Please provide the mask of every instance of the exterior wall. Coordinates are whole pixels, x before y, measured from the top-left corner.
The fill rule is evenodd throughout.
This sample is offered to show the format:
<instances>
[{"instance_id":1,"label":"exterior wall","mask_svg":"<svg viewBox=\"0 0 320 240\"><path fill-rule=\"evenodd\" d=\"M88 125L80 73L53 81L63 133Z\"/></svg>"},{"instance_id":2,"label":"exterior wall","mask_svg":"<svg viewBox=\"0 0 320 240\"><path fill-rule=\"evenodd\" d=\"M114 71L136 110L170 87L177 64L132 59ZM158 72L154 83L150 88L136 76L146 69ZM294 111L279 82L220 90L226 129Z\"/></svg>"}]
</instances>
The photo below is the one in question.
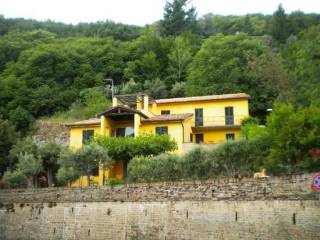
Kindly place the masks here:
<instances>
[{"instance_id":1,"label":"exterior wall","mask_svg":"<svg viewBox=\"0 0 320 240\"><path fill-rule=\"evenodd\" d=\"M77 127L72 127L70 130L70 147L76 149L81 147L82 145L82 134L83 130L94 130L95 135L98 135L100 132L100 126L96 125L91 125L93 126Z\"/></svg>"},{"instance_id":2,"label":"exterior wall","mask_svg":"<svg viewBox=\"0 0 320 240\"><path fill-rule=\"evenodd\" d=\"M320 233L320 194L311 191L310 185L312 174L306 175L264 179L240 179L224 178L215 180L148 184L135 184L111 188L67 189L52 188L44 189L6 190L0 191L0 239L6 240L13 239L108 239L140 239L152 240L157 239L184 240L231 239L320 239Z\"/></svg>"},{"instance_id":3,"label":"exterior wall","mask_svg":"<svg viewBox=\"0 0 320 240\"><path fill-rule=\"evenodd\" d=\"M239 140L240 138L240 130L215 130L213 131L209 131L195 132L198 133L202 133L204 137L204 144L215 144L223 142L227 141L226 140L226 134L229 133L234 133L235 135L235 140ZM195 143L195 136L193 139Z\"/></svg>"},{"instance_id":4,"label":"exterior wall","mask_svg":"<svg viewBox=\"0 0 320 240\"><path fill-rule=\"evenodd\" d=\"M234 107L234 114L235 120L234 125L240 125L242 119L249 116L248 99L237 99L231 100L229 99L227 100L202 101L200 102L186 102L178 103L162 104L158 104L153 108L148 108L153 111L152 113L156 115L160 115L162 110L170 110L170 114L190 113L194 114L195 108L203 108L204 126L225 125L225 109L223 108L230 106ZM193 123L194 121L194 115L193 117Z\"/></svg>"},{"instance_id":5,"label":"exterior wall","mask_svg":"<svg viewBox=\"0 0 320 240\"><path fill-rule=\"evenodd\" d=\"M155 134L155 129L156 127L167 126L168 128L168 134L177 142L178 148L177 152L180 153L182 153L183 135L183 131L182 124L180 123L155 123L153 124L150 123L146 124L140 125L140 130L139 134Z\"/></svg>"}]
</instances>

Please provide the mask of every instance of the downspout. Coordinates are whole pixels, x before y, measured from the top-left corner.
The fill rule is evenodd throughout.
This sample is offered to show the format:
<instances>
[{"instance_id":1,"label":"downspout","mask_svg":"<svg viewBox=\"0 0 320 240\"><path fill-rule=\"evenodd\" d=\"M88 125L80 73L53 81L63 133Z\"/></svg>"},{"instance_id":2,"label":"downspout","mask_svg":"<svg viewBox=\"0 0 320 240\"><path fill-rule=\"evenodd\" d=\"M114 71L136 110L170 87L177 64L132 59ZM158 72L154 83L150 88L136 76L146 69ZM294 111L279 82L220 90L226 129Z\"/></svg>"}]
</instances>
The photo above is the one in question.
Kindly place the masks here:
<instances>
[{"instance_id":1,"label":"downspout","mask_svg":"<svg viewBox=\"0 0 320 240\"><path fill-rule=\"evenodd\" d=\"M182 131L183 143L185 143L184 134L184 126L183 121L181 121L182 129L183 133Z\"/></svg>"}]
</instances>

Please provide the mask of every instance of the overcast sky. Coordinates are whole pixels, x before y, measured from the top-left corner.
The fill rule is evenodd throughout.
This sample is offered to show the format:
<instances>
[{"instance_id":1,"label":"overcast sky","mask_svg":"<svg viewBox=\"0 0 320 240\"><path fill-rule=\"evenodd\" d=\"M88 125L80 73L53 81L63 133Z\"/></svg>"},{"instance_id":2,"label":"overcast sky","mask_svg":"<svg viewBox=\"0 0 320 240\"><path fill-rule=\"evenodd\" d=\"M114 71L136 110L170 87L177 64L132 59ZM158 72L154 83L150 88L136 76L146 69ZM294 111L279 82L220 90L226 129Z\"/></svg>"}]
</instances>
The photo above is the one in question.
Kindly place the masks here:
<instances>
[{"instance_id":1,"label":"overcast sky","mask_svg":"<svg viewBox=\"0 0 320 240\"><path fill-rule=\"evenodd\" d=\"M69 23L88 22L103 21L107 19L128 24L143 25L152 23L162 18L163 14L163 10L166 0L0 0L0 14L3 14L6 18L19 17L30 18L40 20L47 20L47 19ZM259 13L272 14L281 2L287 13L297 10L301 10L307 13L314 12L320 13L320 0L190 0L191 4L196 7L199 17L210 12L215 14L230 15L228 14L241 15L248 13Z\"/></svg>"}]
</instances>

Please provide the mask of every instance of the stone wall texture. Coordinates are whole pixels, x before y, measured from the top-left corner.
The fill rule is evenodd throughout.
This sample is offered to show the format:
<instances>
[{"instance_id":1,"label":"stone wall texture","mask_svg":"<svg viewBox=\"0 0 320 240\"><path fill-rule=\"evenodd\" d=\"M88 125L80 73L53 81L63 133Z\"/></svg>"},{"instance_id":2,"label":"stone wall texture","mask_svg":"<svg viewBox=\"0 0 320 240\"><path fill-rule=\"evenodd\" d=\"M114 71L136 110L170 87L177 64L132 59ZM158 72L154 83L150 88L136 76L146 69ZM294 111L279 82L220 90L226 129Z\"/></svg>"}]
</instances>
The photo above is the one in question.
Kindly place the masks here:
<instances>
[{"instance_id":1,"label":"stone wall texture","mask_svg":"<svg viewBox=\"0 0 320 240\"><path fill-rule=\"evenodd\" d=\"M119 187L84 188L80 189L60 188L8 190L0 190L0 239L161 239L165 240L178 239L320 239L320 195L311 189L311 182L313 174L291 176L262 179L254 179L246 178L240 179L226 178L204 181L175 182L144 184L129 184Z\"/></svg>"}]
</instances>

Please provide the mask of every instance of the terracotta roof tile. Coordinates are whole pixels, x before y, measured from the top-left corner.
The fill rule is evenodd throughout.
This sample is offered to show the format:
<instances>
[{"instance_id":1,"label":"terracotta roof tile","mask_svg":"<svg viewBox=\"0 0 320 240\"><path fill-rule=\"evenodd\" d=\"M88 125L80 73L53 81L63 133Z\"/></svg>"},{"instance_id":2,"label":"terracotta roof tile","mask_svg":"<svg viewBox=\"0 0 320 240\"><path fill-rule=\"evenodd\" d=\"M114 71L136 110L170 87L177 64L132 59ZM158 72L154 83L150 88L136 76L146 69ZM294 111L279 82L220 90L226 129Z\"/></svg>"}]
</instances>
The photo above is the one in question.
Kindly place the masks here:
<instances>
[{"instance_id":1,"label":"terracotta roof tile","mask_svg":"<svg viewBox=\"0 0 320 240\"><path fill-rule=\"evenodd\" d=\"M154 101L158 104L167 103L176 103L185 102L204 101L213 100L232 99L249 99L250 97L250 96L244 93L237 93L235 94L230 94L216 95L204 96L186 97L180 98L162 99L158 99Z\"/></svg>"},{"instance_id":2,"label":"terracotta roof tile","mask_svg":"<svg viewBox=\"0 0 320 240\"><path fill-rule=\"evenodd\" d=\"M91 125L100 125L100 119L98 118L90 118L90 119L79 121L72 123L66 124L66 126L76 126Z\"/></svg>"},{"instance_id":3,"label":"terracotta roof tile","mask_svg":"<svg viewBox=\"0 0 320 240\"><path fill-rule=\"evenodd\" d=\"M164 122L179 122L184 120L194 115L191 113L185 113L183 114L179 114L161 115L157 115L153 117L151 117L147 119L144 119L140 122L145 123Z\"/></svg>"}]
</instances>

